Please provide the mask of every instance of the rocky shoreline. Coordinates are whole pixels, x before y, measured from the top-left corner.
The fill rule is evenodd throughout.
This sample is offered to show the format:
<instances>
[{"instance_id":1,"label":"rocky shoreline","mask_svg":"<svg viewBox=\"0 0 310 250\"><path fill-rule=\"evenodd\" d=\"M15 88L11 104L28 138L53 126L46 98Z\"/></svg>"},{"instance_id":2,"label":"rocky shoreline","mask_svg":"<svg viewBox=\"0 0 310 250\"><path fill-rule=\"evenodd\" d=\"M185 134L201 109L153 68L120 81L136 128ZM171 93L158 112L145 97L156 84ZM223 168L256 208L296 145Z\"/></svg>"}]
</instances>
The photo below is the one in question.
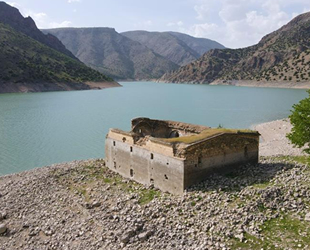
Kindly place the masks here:
<instances>
[{"instance_id":1,"label":"rocky shoreline","mask_svg":"<svg viewBox=\"0 0 310 250\"><path fill-rule=\"evenodd\" d=\"M5 83L1 83L0 86L0 94L9 93L19 93L40 92L63 91L85 90L98 89L102 89L115 87L119 87L123 86L121 85L117 82L96 82L74 83L43 83L45 82L37 83L16 83L9 82Z\"/></svg>"},{"instance_id":2,"label":"rocky shoreline","mask_svg":"<svg viewBox=\"0 0 310 250\"><path fill-rule=\"evenodd\" d=\"M18 249L165 249L281 249L310 249L310 167L295 161L295 158L286 156L260 157L260 163L256 165L245 165L226 175L214 175L208 180L187 190L182 197L164 193L152 187L146 187L119 176L106 168L104 160L76 161L0 177L0 250Z\"/></svg>"},{"instance_id":3,"label":"rocky shoreline","mask_svg":"<svg viewBox=\"0 0 310 250\"><path fill-rule=\"evenodd\" d=\"M308 81L293 82L285 81L263 81L243 80L233 80L229 81L217 80L213 82L209 85L229 85L234 86L253 87L261 87L280 88L285 88L304 89L310 89L310 82Z\"/></svg>"},{"instance_id":4,"label":"rocky shoreline","mask_svg":"<svg viewBox=\"0 0 310 250\"><path fill-rule=\"evenodd\" d=\"M210 83L209 82L205 82L191 81L187 82L181 81L176 81L172 82L167 80L163 80L159 79L160 80L156 80L156 82L161 83L165 83L186 84L196 84L217 85L231 86L248 87L253 87L274 88L278 88L299 89L310 89L310 82L308 81L298 82L276 81L262 81L240 80L232 80L228 81L220 80L216 80Z\"/></svg>"}]
</instances>

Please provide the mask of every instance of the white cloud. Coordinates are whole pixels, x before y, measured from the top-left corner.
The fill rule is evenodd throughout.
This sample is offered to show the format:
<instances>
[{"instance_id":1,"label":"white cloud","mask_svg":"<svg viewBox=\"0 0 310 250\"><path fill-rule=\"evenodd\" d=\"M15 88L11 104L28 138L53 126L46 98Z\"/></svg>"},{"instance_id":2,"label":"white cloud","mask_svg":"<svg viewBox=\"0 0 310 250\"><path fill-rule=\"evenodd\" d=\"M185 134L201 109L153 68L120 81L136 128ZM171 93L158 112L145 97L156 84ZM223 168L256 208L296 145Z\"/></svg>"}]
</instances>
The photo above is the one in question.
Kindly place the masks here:
<instances>
[{"instance_id":1,"label":"white cloud","mask_svg":"<svg viewBox=\"0 0 310 250\"><path fill-rule=\"evenodd\" d=\"M23 8L23 6L10 2L12 3L8 3L12 6L18 6L19 9L21 13L24 17L26 17L30 16L35 22L38 28L41 29L50 28L67 27L72 25L72 22L67 20L59 22L56 22L52 20L51 19L46 13L42 12L35 12L32 10L25 8Z\"/></svg>"},{"instance_id":2,"label":"white cloud","mask_svg":"<svg viewBox=\"0 0 310 250\"><path fill-rule=\"evenodd\" d=\"M18 3L14 2L7 2L7 4L11 5L13 7L20 7L20 5Z\"/></svg>"},{"instance_id":3,"label":"white cloud","mask_svg":"<svg viewBox=\"0 0 310 250\"><path fill-rule=\"evenodd\" d=\"M66 2L70 3L81 2L81 0L69 0Z\"/></svg>"},{"instance_id":4,"label":"white cloud","mask_svg":"<svg viewBox=\"0 0 310 250\"><path fill-rule=\"evenodd\" d=\"M150 20L148 20L144 22L145 27L146 26L150 26L153 25L153 22Z\"/></svg>"},{"instance_id":5,"label":"white cloud","mask_svg":"<svg viewBox=\"0 0 310 250\"><path fill-rule=\"evenodd\" d=\"M197 13L198 14L196 18L199 20L204 20L206 16L208 16L212 10L211 6L210 6L207 4L202 4L200 5L196 5L195 4L194 9Z\"/></svg>"},{"instance_id":6,"label":"white cloud","mask_svg":"<svg viewBox=\"0 0 310 250\"><path fill-rule=\"evenodd\" d=\"M252 45L256 43L265 35L279 28L291 20L298 13L289 12L293 1L287 0L196 0L200 3L193 6L196 14L197 23L187 28L181 27L180 31L185 32L197 37L206 37L223 43L225 46L234 48ZM293 4L302 4L305 10L310 8L310 0L295 0Z\"/></svg>"},{"instance_id":7,"label":"white cloud","mask_svg":"<svg viewBox=\"0 0 310 250\"><path fill-rule=\"evenodd\" d=\"M48 15L46 13L42 12L37 13L30 10L26 10L22 12L24 13L23 15L27 17L28 16L30 16L35 22L38 28L45 28L48 20Z\"/></svg>"},{"instance_id":8,"label":"white cloud","mask_svg":"<svg viewBox=\"0 0 310 250\"><path fill-rule=\"evenodd\" d=\"M241 4L237 2L233 2L235 3L224 5L219 12L219 16L224 22L228 22L241 20L245 18L246 12L246 4L244 3Z\"/></svg>"},{"instance_id":9,"label":"white cloud","mask_svg":"<svg viewBox=\"0 0 310 250\"><path fill-rule=\"evenodd\" d=\"M194 6L194 10L197 14L196 18L197 20L206 22L207 21L211 21L213 18L215 13L216 15L220 9L219 8L221 5L221 1L224 1L222 0L196 0L197 4L195 5ZM235 0L237 1L239 0Z\"/></svg>"},{"instance_id":10,"label":"white cloud","mask_svg":"<svg viewBox=\"0 0 310 250\"><path fill-rule=\"evenodd\" d=\"M64 21L60 23L54 22L49 23L49 28L59 28L68 27L72 25L72 22L70 21Z\"/></svg>"},{"instance_id":11,"label":"white cloud","mask_svg":"<svg viewBox=\"0 0 310 250\"><path fill-rule=\"evenodd\" d=\"M168 28L169 27L178 26L180 27L184 25L185 24L181 21L177 21L179 22L173 22L167 23Z\"/></svg>"},{"instance_id":12,"label":"white cloud","mask_svg":"<svg viewBox=\"0 0 310 250\"><path fill-rule=\"evenodd\" d=\"M153 25L153 21L151 20L145 20L147 21L138 22L133 24L135 28L136 27L138 29L147 29Z\"/></svg>"}]
</instances>

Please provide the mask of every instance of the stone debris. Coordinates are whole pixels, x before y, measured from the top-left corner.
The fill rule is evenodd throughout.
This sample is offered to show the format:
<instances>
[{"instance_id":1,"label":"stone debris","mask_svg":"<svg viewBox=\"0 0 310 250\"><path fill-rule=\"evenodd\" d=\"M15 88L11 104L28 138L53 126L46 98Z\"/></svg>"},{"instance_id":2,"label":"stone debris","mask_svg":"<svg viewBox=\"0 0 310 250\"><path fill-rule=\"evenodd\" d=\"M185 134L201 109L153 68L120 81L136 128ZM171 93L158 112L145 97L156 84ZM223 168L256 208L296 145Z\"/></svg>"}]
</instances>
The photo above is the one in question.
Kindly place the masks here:
<instances>
[{"instance_id":1,"label":"stone debris","mask_svg":"<svg viewBox=\"0 0 310 250\"><path fill-rule=\"evenodd\" d=\"M145 231L147 232L140 233L138 236L138 237L140 241L143 241L148 240L146 239L155 233L152 231Z\"/></svg>"},{"instance_id":2,"label":"stone debris","mask_svg":"<svg viewBox=\"0 0 310 250\"><path fill-rule=\"evenodd\" d=\"M309 221L310 223L310 213L307 213L305 216L305 221Z\"/></svg>"},{"instance_id":3,"label":"stone debris","mask_svg":"<svg viewBox=\"0 0 310 250\"><path fill-rule=\"evenodd\" d=\"M4 212L0 212L0 222L5 219L6 219L7 214Z\"/></svg>"},{"instance_id":4,"label":"stone debris","mask_svg":"<svg viewBox=\"0 0 310 250\"><path fill-rule=\"evenodd\" d=\"M234 249L234 244L247 244L249 235L263 241L262 226L268 221L280 218L288 214L302 223L310 221L309 205L310 195L310 178L309 167L298 164L289 164L283 160L261 159L257 166L247 165L228 175L212 175L209 180L196 185L186 191L183 196L176 196L146 187L121 177L106 168L103 160L78 161L41 168L26 172L0 177L1 204L0 250L15 249L86 249L90 250L105 249L193 249L227 250ZM297 240L295 246L300 245L299 249L309 249L310 247ZM284 245L284 241L278 243L277 249L295 249ZM306 233L301 228L298 232L306 238ZM274 231L277 236L282 239L281 232Z\"/></svg>"},{"instance_id":5,"label":"stone debris","mask_svg":"<svg viewBox=\"0 0 310 250\"><path fill-rule=\"evenodd\" d=\"M235 238L239 239L241 243L244 239L244 234L242 233L240 234L235 235Z\"/></svg>"},{"instance_id":6,"label":"stone debris","mask_svg":"<svg viewBox=\"0 0 310 250\"><path fill-rule=\"evenodd\" d=\"M0 224L0 235L5 233L7 230L7 228L6 224Z\"/></svg>"}]
</instances>

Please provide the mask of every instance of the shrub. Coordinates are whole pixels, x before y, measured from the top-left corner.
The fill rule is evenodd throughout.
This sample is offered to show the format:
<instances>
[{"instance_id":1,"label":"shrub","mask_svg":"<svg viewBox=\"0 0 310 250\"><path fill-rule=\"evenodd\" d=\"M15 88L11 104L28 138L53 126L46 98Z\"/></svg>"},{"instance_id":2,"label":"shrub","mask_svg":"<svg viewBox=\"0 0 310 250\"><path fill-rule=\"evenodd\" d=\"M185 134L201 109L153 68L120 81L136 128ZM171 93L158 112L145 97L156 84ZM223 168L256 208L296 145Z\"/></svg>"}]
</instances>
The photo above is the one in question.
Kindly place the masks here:
<instances>
[{"instance_id":1,"label":"shrub","mask_svg":"<svg viewBox=\"0 0 310 250\"><path fill-rule=\"evenodd\" d=\"M306 98L302 100L297 104L293 105L293 109L291 114L289 117L291 122L293 126L292 131L287 136L290 141L296 146L300 148L301 147L305 146L307 147L303 150L307 153L310 154L310 144L309 146L310 141L310 90L308 90L309 96L309 97Z\"/></svg>"}]
</instances>

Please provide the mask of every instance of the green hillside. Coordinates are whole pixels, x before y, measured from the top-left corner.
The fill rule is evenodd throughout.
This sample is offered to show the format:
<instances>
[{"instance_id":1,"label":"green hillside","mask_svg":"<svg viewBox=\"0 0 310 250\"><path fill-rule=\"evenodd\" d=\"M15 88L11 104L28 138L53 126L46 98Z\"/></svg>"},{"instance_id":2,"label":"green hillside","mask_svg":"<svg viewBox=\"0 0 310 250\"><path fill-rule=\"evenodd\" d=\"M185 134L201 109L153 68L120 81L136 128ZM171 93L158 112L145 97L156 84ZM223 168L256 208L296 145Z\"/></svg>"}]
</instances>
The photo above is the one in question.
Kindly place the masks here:
<instances>
[{"instance_id":1,"label":"green hillside","mask_svg":"<svg viewBox=\"0 0 310 250\"><path fill-rule=\"evenodd\" d=\"M113 81L112 79L107 77L100 73L87 67L82 63L53 49L42 44L20 32L16 31L8 25L0 23L0 82L27 83L43 82L50 83L66 83L73 82L80 83L88 81Z\"/></svg>"}]
</instances>

